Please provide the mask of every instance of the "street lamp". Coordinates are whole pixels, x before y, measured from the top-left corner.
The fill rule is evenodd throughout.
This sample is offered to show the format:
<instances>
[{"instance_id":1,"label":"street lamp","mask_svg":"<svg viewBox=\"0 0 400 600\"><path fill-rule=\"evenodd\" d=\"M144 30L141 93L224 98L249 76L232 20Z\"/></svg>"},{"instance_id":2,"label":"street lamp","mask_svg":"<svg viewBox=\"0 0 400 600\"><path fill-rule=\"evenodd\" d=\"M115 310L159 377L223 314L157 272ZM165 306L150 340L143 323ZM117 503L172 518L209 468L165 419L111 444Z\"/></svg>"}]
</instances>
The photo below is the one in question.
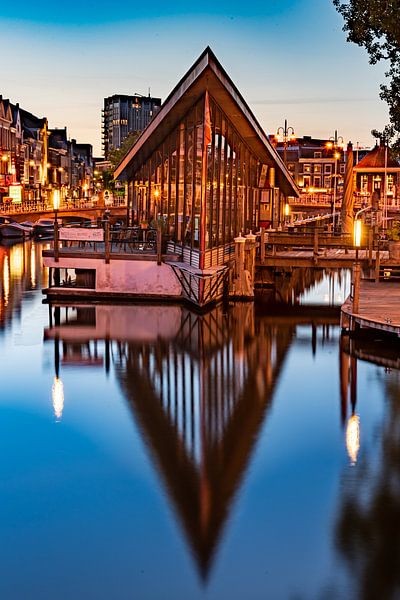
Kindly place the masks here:
<instances>
[{"instance_id":1,"label":"street lamp","mask_svg":"<svg viewBox=\"0 0 400 600\"><path fill-rule=\"evenodd\" d=\"M284 204L284 212L285 222L287 223L289 221L290 213L290 206L288 202Z\"/></svg>"},{"instance_id":2,"label":"street lamp","mask_svg":"<svg viewBox=\"0 0 400 600\"><path fill-rule=\"evenodd\" d=\"M354 222L353 241L356 252L355 262L353 266L353 271L352 298L353 296L352 310L353 316L359 312L359 303L360 285L361 267L360 263L358 259L358 255L359 249L361 245L362 231L362 223L361 219L358 219L356 214L356 218Z\"/></svg>"},{"instance_id":3,"label":"street lamp","mask_svg":"<svg viewBox=\"0 0 400 600\"><path fill-rule=\"evenodd\" d=\"M337 183L338 172L337 174L337 162L341 155L338 151L339 143L342 144L344 143L343 137L338 135L335 129L334 136L330 137L326 145L327 149L333 149L333 154L335 161L334 179L333 198L332 209L333 223L333 227L335 231L336 207Z\"/></svg>"},{"instance_id":4,"label":"street lamp","mask_svg":"<svg viewBox=\"0 0 400 600\"><path fill-rule=\"evenodd\" d=\"M277 130L276 139L279 140L279 136L282 135L283 140L284 156L284 162L286 166L287 152L287 145L289 140L293 140L295 136L295 132L293 127L287 125L287 120L285 119L284 123L284 127L279 127Z\"/></svg>"},{"instance_id":5,"label":"street lamp","mask_svg":"<svg viewBox=\"0 0 400 600\"><path fill-rule=\"evenodd\" d=\"M54 230L54 239L55 257L57 261L58 253L58 211L60 207L60 192L58 189L54 189L52 195L53 208L55 217Z\"/></svg>"}]
</instances>

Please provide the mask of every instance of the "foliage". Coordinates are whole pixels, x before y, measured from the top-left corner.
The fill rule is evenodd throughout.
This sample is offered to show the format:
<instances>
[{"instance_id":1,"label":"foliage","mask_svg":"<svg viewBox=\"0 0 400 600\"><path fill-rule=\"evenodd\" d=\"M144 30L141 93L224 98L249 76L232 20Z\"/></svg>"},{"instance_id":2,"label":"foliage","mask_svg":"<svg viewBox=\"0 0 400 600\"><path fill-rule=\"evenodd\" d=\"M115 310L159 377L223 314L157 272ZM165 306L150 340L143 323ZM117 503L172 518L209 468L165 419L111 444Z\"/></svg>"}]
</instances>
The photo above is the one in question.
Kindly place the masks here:
<instances>
[{"instance_id":1,"label":"foliage","mask_svg":"<svg viewBox=\"0 0 400 600\"><path fill-rule=\"evenodd\" d=\"M111 150L108 157L111 163L113 170L119 164L132 147L138 138L141 132L131 132L123 141L120 148Z\"/></svg>"},{"instance_id":2,"label":"foliage","mask_svg":"<svg viewBox=\"0 0 400 600\"><path fill-rule=\"evenodd\" d=\"M392 223L391 227L387 229L387 232L386 232L388 240L397 242L400 241L400 221L396 220L395 219Z\"/></svg>"},{"instance_id":3,"label":"foliage","mask_svg":"<svg viewBox=\"0 0 400 600\"><path fill-rule=\"evenodd\" d=\"M386 73L387 82L381 85L380 97L388 103L390 120L394 133L400 136L400 21L399 17L400 11L400 0L348 0L344 2L340 0L332 0L338 12L343 16L345 23L343 29L347 34L347 40L366 48L371 64L375 64L379 61L383 60L387 61L389 67Z\"/></svg>"},{"instance_id":4,"label":"foliage","mask_svg":"<svg viewBox=\"0 0 400 600\"><path fill-rule=\"evenodd\" d=\"M103 186L104 189L108 189L109 190L114 191L115 187L115 182L113 178L113 171L111 170L104 170L102 174Z\"/></svg>"}]
</instances>

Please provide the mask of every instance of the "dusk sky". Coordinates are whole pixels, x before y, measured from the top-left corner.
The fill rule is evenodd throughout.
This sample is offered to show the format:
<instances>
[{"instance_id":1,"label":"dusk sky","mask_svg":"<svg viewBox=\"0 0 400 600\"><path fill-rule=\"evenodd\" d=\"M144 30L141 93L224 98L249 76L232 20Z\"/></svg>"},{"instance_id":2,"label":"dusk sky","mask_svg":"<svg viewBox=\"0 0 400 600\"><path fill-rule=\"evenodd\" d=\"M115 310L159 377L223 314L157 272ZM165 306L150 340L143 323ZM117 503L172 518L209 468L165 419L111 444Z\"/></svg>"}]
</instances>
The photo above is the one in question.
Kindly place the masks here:
<instances>
[{"instance_id":1,"label":"dusk sky","mask_svg":"<svg viewBox=\"0 0 400 600\"><path fill-rule=\"evenodd\" d=\"M345 141L369 145L374 142L369 130L383 127L387 121L387 107L379 98L379 85L384 79L384 65L370 66L365 51L345 41L341 19L329 0L265 0L261 2L226 2L195 4L179 1L165 3L155 0L151 3L84 1L69 4L44 0L40 3L21 0L17 3L3 2L0 9L0 34L3 50L0 78L0 94L39 116L48 116L50 127L68 127L69 136L93 144L95 155L101 155L101 110L104 97L117 93L148 93L164 99L206 46L210 46L241 92L267 133L273 133L287 119L298 135L330 137L336 128Z\"/></svg>"}]
</instances>

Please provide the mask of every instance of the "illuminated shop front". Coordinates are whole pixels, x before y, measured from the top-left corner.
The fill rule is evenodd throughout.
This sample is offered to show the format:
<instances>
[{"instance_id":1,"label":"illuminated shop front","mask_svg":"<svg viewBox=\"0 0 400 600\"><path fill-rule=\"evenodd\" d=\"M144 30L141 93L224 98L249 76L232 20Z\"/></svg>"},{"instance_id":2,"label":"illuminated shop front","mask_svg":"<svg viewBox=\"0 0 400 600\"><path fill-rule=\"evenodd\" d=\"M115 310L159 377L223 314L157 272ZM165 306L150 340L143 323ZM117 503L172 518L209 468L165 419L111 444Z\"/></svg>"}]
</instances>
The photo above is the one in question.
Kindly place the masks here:
<instances>
[{"instance_id":1,"label":"illuminated shop front","mask_svg":"<svg viewBox=\"0 0 400 600\"><path fill-rule=\"evenodd\" d=\"M236 236L254 231L261 225L276 226L283 222L283 212L288 196L297 196L297 189L283 163L260 127L240 94L211 51L207 48L165 101L158 113L116 170L115 176L128 181L128 219L130 224L161 224L163 235L171 251L182 253L184 260L202 269L226 262Z\"/></svg>"}]
</instances>

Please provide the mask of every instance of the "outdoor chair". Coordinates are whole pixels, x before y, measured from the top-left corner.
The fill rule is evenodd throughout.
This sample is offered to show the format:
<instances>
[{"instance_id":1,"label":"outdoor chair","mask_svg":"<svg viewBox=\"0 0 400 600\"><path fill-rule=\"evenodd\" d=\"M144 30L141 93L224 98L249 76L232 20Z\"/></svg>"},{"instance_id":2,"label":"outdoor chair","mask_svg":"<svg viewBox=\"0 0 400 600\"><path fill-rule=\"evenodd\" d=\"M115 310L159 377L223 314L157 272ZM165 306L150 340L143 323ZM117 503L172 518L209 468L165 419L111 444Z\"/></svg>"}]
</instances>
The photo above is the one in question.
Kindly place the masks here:
<instances>
[{"instance_id":1,"label":"outdoor chair","mask_svg":"<svg viewBox=\"0 0 400 600\"><path fill-rule=\"evenodd\" d=\"M150 229L146 232L146 236L143 250L154 250L156 246L157 238L157 230L155 229Z\"/></svg>"}]
</instances>

